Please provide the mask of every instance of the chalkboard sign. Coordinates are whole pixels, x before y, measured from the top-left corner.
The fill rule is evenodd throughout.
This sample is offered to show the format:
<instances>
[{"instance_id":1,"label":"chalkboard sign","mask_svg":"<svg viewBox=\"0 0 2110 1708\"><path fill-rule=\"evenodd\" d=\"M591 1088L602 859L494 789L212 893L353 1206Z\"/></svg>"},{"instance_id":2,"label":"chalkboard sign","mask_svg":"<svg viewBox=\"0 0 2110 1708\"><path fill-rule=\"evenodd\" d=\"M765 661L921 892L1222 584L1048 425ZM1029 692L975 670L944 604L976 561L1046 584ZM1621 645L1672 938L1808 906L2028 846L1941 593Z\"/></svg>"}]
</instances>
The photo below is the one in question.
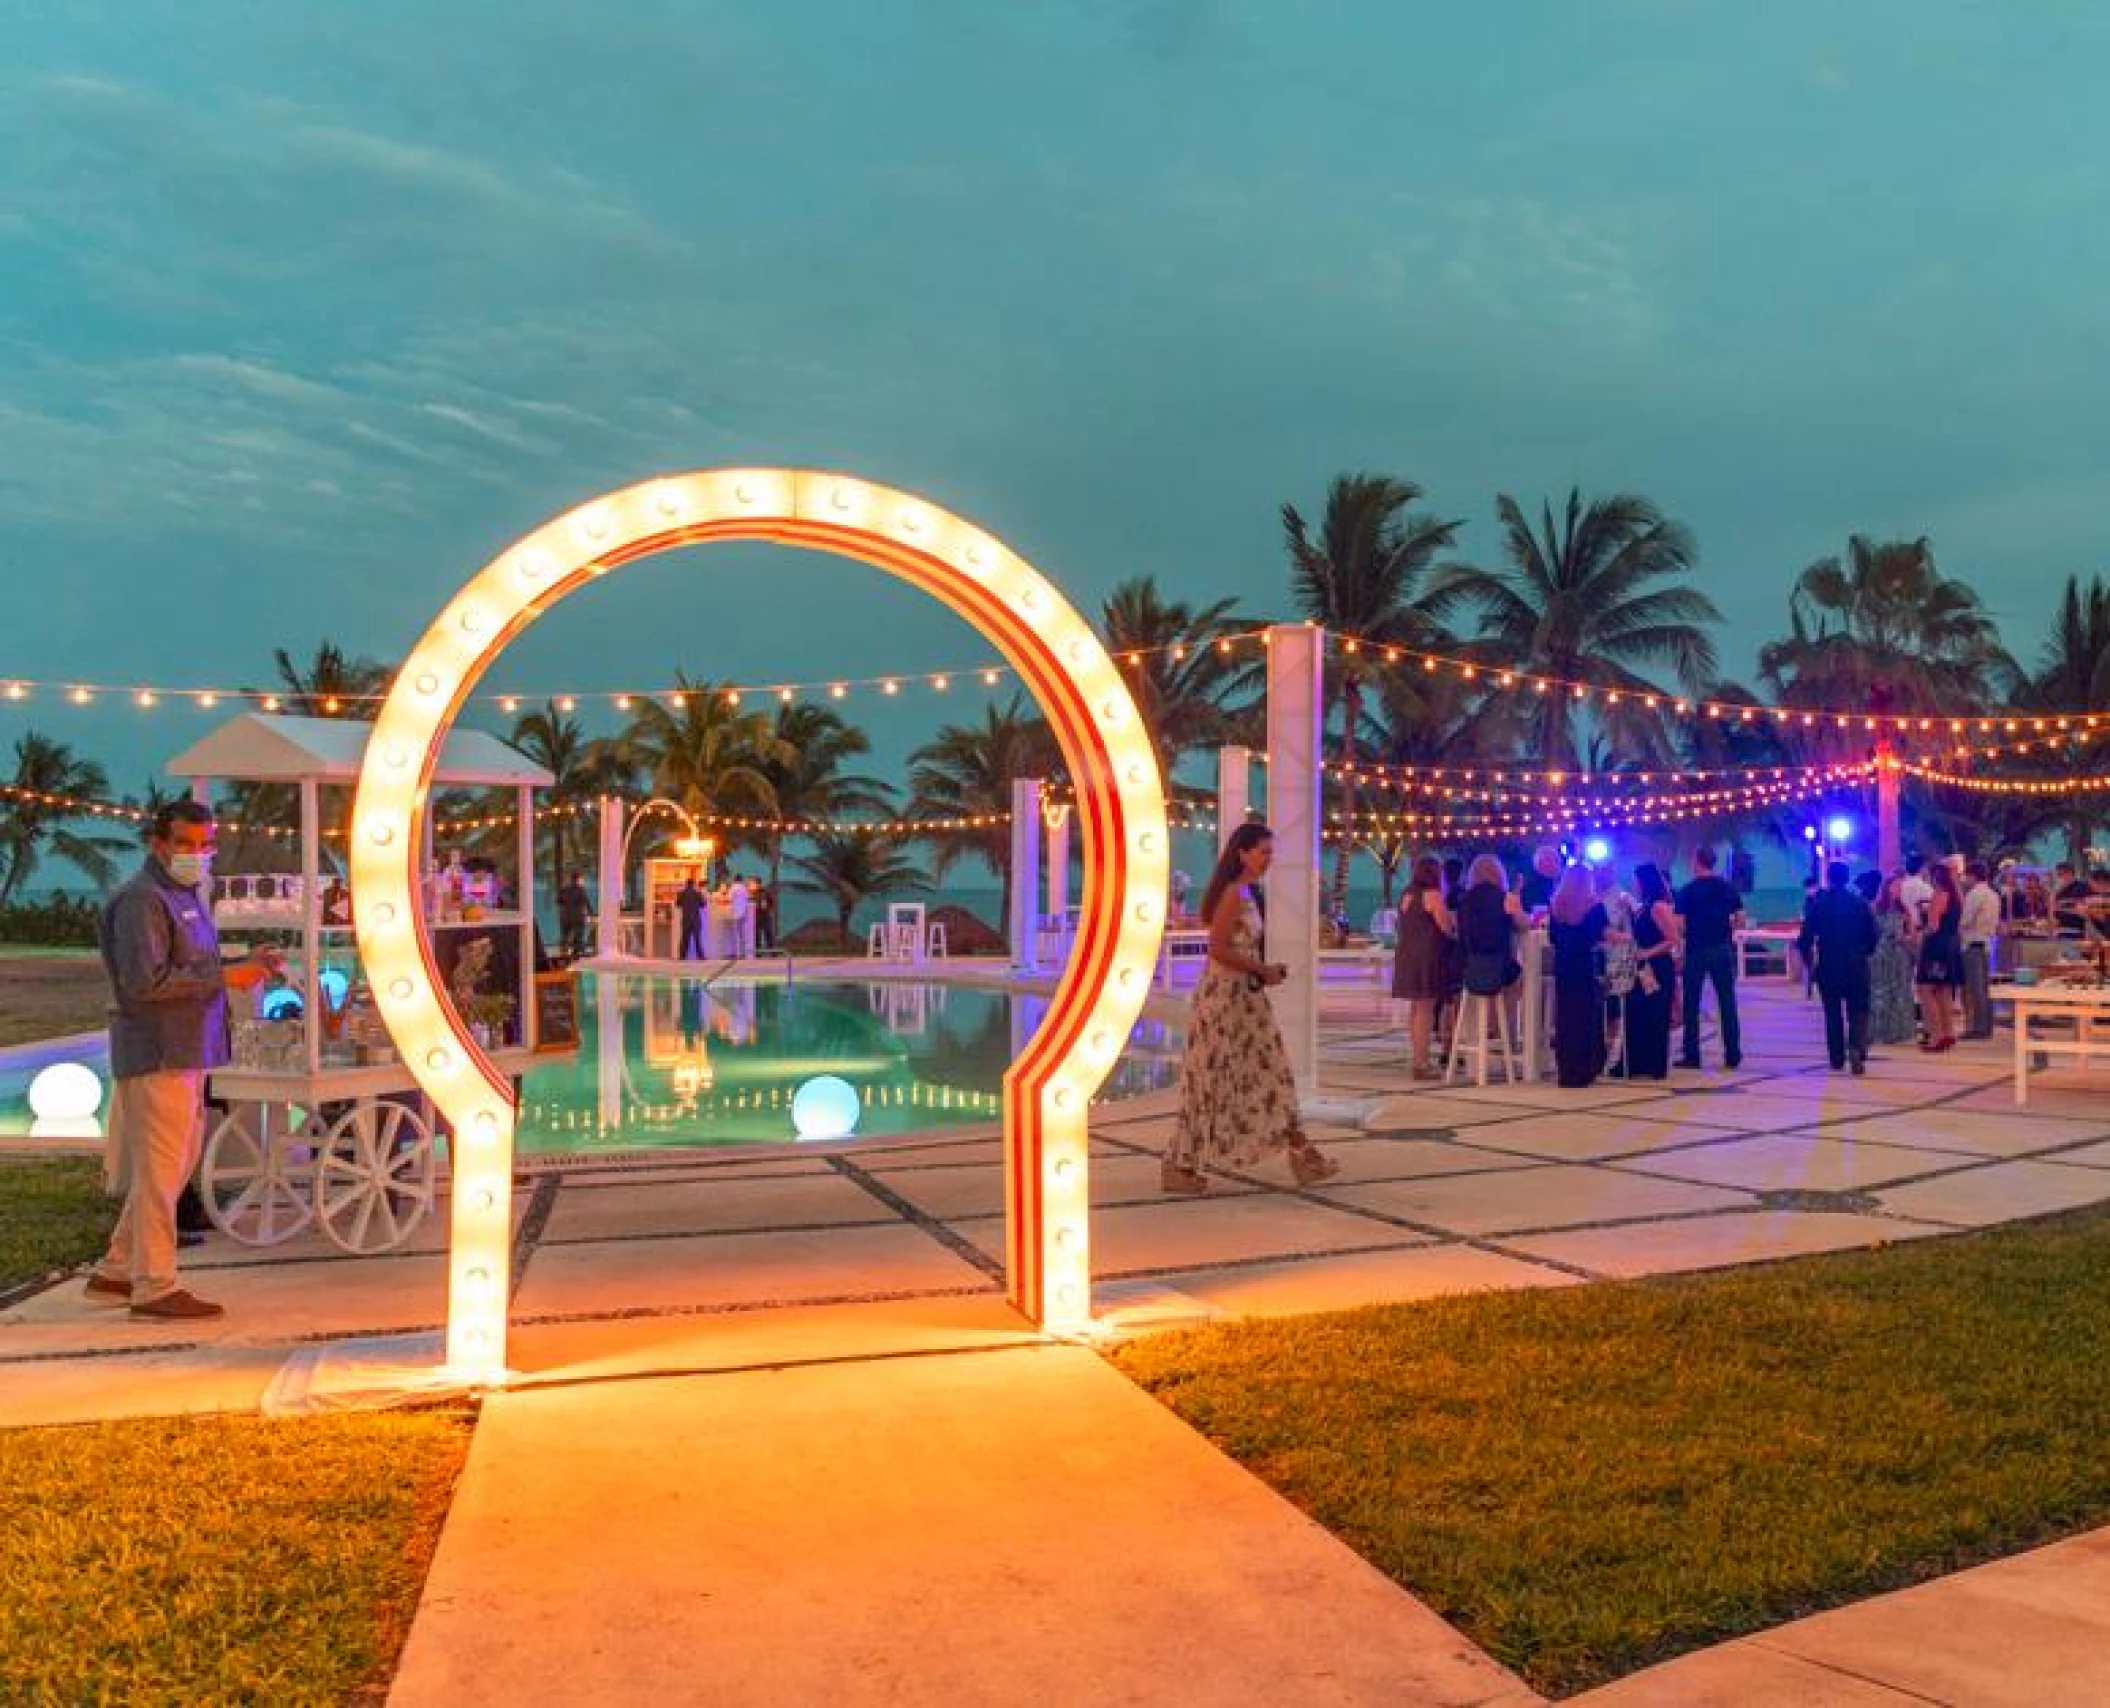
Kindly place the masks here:
<instances>
[{"instance_id":1,"label":"chalkboard sign","mask_svg":"<svg viewBox=\"0 0 2110 1708\"><path fill-rule=\"evenodd\" d=\"M576 975L568 972L554 972L534 975L534 1037L536 1052L570 1051L579 1044L579 1019Z\"/></svg>"}]
</instances>

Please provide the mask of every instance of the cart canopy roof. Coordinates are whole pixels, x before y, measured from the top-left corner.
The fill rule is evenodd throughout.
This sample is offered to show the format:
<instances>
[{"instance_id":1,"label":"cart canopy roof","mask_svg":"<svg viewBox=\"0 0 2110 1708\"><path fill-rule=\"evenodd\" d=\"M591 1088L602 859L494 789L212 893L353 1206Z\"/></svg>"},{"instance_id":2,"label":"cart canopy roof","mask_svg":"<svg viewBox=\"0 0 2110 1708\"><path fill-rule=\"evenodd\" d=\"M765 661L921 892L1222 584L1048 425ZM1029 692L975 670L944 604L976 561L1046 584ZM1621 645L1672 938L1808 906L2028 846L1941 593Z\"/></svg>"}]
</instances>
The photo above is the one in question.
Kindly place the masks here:
<instances>
[{"instance_id":1,"label":"cart canopy roof","mask_svg":"<svg viewBox=\"0 0 2110 1708\"><path fill-rule=\"evenodd\" d=\"M373 725L365 720L309 717L255 712L234 717L167 764L170 776L240 781L295 782L309 779L348 784L357 782ZM456 728L447 737L432 781L442 786L548 787L555 781L551 773L493 735Z\"/></svg>"}]
</instances>

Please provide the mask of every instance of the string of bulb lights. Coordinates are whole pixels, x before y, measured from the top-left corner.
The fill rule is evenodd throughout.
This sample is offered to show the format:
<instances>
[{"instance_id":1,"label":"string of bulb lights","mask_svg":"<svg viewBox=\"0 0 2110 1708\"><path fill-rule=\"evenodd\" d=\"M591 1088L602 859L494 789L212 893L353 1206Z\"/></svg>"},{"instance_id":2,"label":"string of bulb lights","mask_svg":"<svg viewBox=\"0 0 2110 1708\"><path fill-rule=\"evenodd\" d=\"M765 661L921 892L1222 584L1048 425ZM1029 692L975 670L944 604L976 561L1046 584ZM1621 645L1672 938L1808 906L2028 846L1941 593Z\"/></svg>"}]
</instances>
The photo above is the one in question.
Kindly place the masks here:
<instances>
[{"instance_id":1,"label":"string of bulb lights","mask_svg":"<svg viewBox=\"0 0 2110 1708\"><path fill-rule=\"evenodd\" d=\"M1505 668L1450 654L1372 641L1339 630L1320 631L1342 658L1363 658L1533 696L1557 693L1610 710L1626 705L1730 725L1771 724L1784 729L1891 735L2074 735L2110 730L2110 712L2013 709L1973 714L1889 713L1852 709L1738 703L1651 689L1621 688L1571 677ZM79 707L119 699L143 710L182 707L208 711L229 703L277 713L298 702L332 715L384 701L386 692L315 695L232 687L54 679L22 675L0 677L0 701L49 700ZM958 682L993 687L1016 675L1008 666L985 664L944 669L731 684L709 690L731 705L757 700L844 699L854 693L896 697L911 687L945 694ZM664 684L654 688L529 690L481 693L473 698L510 715L529 705L546 703L569 715L583 704L603 704L620 713L652 700L678 709L699 697L698 687ZM1113 658L1132 669L1159 657L1178 663L1205 647L1229 657L1244 648L1265 655L1270 630L1256 627L1201 640L1117 650Z\"/></svg>"}]
</instances>

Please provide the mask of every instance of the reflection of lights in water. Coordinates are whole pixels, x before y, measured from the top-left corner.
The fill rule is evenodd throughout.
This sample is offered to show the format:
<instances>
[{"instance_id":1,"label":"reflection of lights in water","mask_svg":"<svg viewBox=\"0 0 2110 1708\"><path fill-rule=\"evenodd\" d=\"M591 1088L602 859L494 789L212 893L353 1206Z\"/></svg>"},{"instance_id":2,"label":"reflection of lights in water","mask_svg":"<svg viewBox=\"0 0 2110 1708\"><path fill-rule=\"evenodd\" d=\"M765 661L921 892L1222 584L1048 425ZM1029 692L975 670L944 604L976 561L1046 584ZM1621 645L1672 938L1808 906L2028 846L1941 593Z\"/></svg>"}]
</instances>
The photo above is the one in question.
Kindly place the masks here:
<instances>
[{"instance_id":1,"label":"reflection of lights in water","mask_svg":"<svg viewBox=\"0 0 2110 1708\"><path fill-rule=\"evenodd\" d=\"M861 1112L856 1088L835 1075L821 1075L808 1080L798 1088L792 1103L793 1124L800 1138L812 1140L839 1139L854 1133Z\"/></svg>"},{"instance_id":2,"label":"reflection of lights in water","mask_svg":"<svg viewBox=\"0 0 2110 1708\"><path fill-rule=\"evenodd\" d=\"M103 1091L100 1077L90 1068L78 1062L60 1062L46 1066L35 1075L28 1088L28 1101L33 1114L40 1121L71 1123L93 1122L102 1102Z\"/></svg>"}]
</instances>

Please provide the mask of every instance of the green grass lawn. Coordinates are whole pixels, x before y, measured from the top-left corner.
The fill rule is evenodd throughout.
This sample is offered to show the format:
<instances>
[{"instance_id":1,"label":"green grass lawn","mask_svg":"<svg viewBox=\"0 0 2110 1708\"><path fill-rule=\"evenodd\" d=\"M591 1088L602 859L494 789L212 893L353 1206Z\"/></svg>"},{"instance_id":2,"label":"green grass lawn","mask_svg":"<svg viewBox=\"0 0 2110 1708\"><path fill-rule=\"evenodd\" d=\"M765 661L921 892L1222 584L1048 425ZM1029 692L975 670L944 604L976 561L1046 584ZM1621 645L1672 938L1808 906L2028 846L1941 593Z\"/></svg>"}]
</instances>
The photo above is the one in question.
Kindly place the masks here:
<instances>
[{"instance_id":1,"label":"green grass lawn","mask_svg":"<svg viewBox=\"0 0 2110 1708\"><path fill-rule=\"evenodd\" d=\"M30 1704L342 1703L381 1700L418 1597L470 1435L468 1415L453 1410L268 1421L251 1418L152 1420L0 1432L0 1701Z\"/></svg>"},{"instance_id":2,"label":"green grass lawn","mask_svg":"<svg viewBox=\"0 0 2110 1708\"><path fill-rule=\"evenodd\" d=\"M2094 1210L2026 1226L1730 1273L1455 1299L1167 1334L1130 1343L1114 1354L1123 1370L1539 1688L1564 1695L1674 1655L2110 1520L2110 1211Z\"/></svg>"},{"instance_id":3,"label":"green grass lawn","mask_svg":"<svg viewBox=\"0 0 2110 1708\"><path fill-rule=\"evenodd\" d=\"M83 1157L20 1158L0 1157L0 1292L100 1256L117 1217L118 1202L103 1193L101 1161Z\"/></svg>"}]
</instances>

